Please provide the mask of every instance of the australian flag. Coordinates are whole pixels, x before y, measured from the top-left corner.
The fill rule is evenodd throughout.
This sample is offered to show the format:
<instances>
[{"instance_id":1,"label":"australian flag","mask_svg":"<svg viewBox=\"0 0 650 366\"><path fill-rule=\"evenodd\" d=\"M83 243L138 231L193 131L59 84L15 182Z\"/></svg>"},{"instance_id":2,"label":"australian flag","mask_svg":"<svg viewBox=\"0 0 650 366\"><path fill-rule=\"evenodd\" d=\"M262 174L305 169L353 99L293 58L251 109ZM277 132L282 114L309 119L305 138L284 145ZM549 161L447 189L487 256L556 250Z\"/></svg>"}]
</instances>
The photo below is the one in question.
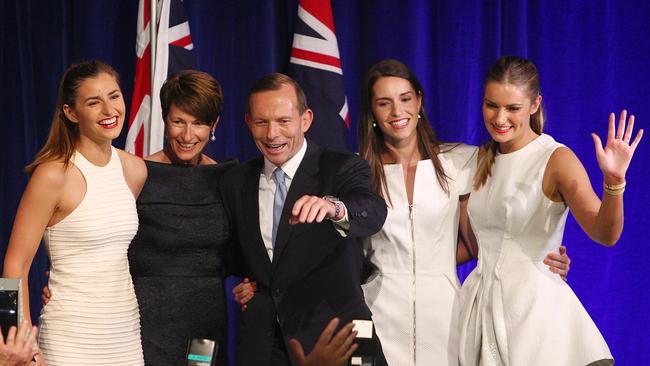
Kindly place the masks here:
<instances>
[{"instance_id":1,"label":"australian flag","mask_svg":"<svg viewBox=\"0 0 650 366\"><path fill-rule=\"evenodd\" d=\"M125 149L130 152L140 156L147 156L162 149L164 136L164 126L160 104L159 92L162 85L169 75L181 70L195 68L195 59L187 14L181 0L156 0L157 28L155 43L155 49L153 75L151 68L151 31L150 0L140 0L137 27L136 54L136 70L135 83L131 105L128 131Z\"/></svg>"},{"instance_id":2,"label":"australian flag","mask_svg":"<svg viewBox=\"0 0 650 366\"><path fill-rule=\"evenodd\" d=\"M307 98L307 103L314 113L314 120L307 134L308 138L323 146L344 150L348 149L349 116L347 100L345 94L342 76L342 70L331 4L330 0L300 0L288 72L303 88Z\"/></svg>"}]
</instances>

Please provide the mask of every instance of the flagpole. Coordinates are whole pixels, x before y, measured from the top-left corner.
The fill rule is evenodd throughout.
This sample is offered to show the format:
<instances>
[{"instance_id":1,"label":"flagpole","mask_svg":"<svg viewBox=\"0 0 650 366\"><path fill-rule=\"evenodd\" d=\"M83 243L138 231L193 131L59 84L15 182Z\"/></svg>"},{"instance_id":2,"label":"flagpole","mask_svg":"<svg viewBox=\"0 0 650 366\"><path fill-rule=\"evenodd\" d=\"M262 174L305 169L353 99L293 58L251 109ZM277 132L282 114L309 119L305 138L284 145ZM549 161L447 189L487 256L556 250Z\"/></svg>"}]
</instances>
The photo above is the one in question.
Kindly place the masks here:
<instances>
[{"instance_id":1,"label":"flagpole","mask_svg":"<svg viewBox=\"0 0 650 366\"><path fill-rule=\"evenodd\" d=\"M154 87L155 64L156 59L157 23L157 4L158 0L150 0L150 71L150 83L151 87L150 92L150 106L149 121L148 125L151 126L153 122L154 98L156 98L153 91ZM143 151L143 157L151 153L147 151ZM145 142L144 146L148 146L150 144Z\"/></svg>"}]
</instances>

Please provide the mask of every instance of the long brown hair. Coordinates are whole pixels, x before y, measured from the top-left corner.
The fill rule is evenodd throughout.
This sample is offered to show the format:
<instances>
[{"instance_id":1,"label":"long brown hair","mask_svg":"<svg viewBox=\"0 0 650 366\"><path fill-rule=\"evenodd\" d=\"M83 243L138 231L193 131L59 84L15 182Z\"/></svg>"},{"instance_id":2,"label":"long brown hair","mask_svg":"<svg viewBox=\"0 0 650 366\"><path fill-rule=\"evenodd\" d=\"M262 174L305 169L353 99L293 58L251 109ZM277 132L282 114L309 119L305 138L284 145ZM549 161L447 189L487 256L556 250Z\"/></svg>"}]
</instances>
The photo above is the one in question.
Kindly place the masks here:
<instances>
[{"instance_id":1,"label":"long brown hair","mask_svg":"<svg viewBox=\"0 0 650 366\"><path fill-rule=\"evenodd\" d=\"M74 107L77 94L77 89L84 80L95 77L101 73L105 73L114 77L119 85L119 75L112 67L102 61L94 60L71 65L62 76L59 86L57 101L49 135L45 144L35 157L34 161L25 168L26 173L31 174L38 165L45 162L58 160L62 160L65 168L67 168L75 148L79 135L78 125L70 121L64 113L63 108L64 104Z\"/></svg>"},{"instance_id":2,"label":"long brown hair","mask_svg":"<svg viewBox=\"0 0 650 366\"><path fill-rule=\"evenodd\" d=\"M420 119L416 127L418 146L419 151L425 159L431 159L440 185L446 193L449 193L448 177L444 171L438 155L441 143L438 139L426 115L424 108L424 92L419 81L413 72L404 64L396 60L386 59L375 64L366 72L362 88L362 94L360 120L358 124L358 136L360 155L369 162L372 173L374 191L392 204L387 186L386 178L381 156L387 152L383 134L378 127L372 127L375 120L372 110L373 88L378 79L385 77L398 77L409 81L416 94L420 97L422 101L419 113ZM385 191L386 197L383 197Z\"/></svg>"},{"instance_id":3,"label":"long brown hair","mask_svg":"<svg viewBox=\"0 0 650 366\"><path fill-rule=\"evenodd\" d=\"M532 102L540 95L540 81L539 74L535 66L530 60L514 56L503 56L492 65L486 77L484 87L490 82L506 83L520 87L526 91ZM498 148L498 143L492 139L482 145L484 152L479 158L477 170L474 180L473 188L477 189L486 183L487 179L491 176L491 171ZM543 109L540 103L538 110L530 117L530 127L538 135L543 133L544 123Z\"/></svg>"}]
</instances>

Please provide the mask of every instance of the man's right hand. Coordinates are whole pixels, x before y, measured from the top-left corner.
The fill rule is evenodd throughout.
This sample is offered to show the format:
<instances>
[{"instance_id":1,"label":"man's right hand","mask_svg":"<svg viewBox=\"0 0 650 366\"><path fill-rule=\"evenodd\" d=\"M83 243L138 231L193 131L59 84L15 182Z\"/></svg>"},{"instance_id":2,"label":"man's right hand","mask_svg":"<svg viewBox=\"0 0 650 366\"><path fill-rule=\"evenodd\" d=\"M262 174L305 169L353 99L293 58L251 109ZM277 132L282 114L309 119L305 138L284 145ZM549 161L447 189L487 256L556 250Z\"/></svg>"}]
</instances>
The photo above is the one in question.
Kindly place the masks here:
<instances>
[{"instance_id":1,"label":"man's right hand","mask_svg":"<svg viewBox=\"0 0 650 366\"><path fill-rule=\"evenodd\" d=\"M244 278L242 282L235 286L232 291L234 296L234 300L241 306L241 310L244 311L247 309L247 304L253 297L257 287L256 285L256 281L251 281L247 278Z\"/></svg>"},{"instance_id":2,"label":"man's right hand","mask_svg":"<svg viewBox=\"0 0 650 366\"><path fill-rule=\"evenodd\" d=\"M0 331L0 366L23 366L34 365L33 360L35 355L39 354L40 350L33 347L36 343L36 339L38 331L37 327L32 327L30 332L30 326L27 321L23 320L20 324L17 331L15 326L10 327L6 341ZM41 365L37 363L35 365Z\"/></svg>"},{"instance_id":3,"label":"man's right hand","mask_svg":"<svg viewBox=\"0 0 650 366\"><path fill-rule=\"evenodd\" d=\"M47 285L43 287L42 292L42 300L43 306L47 305L51 297L51 293L48 285ZM45 274L46 280L47 278L49 282L49 271L46 271Z\"/></svg>"},{"instance_id":4,"label":"man's right hand","mask_svg":"<svg viewBox=\"0 0 650 366\"><path fill-rule=\"evenodd\" d=\"M351 322L343 327L335 336L334 333L339 323L339 318L334 318L329 323L320 336L312 351L309 355L305 356L302 346L298 340L292 339L289 341L293 355L299 366L341 366L345 365L352 355L354 351L358 348L358 345L353 343L358 332L353 331L354 324Z\"/></svg>"},{"instance_id":5,"label":"man's right hand","mask_svg":"<svg viewBox=\"0 0 650 366\"><path fill-rule=\"evenodd\" d=\"M42 292L42 300L43 306L47 305L49 302L51 297L51 293L49 288L47 285L43 287Z\"/></svg>"}]
</instances>

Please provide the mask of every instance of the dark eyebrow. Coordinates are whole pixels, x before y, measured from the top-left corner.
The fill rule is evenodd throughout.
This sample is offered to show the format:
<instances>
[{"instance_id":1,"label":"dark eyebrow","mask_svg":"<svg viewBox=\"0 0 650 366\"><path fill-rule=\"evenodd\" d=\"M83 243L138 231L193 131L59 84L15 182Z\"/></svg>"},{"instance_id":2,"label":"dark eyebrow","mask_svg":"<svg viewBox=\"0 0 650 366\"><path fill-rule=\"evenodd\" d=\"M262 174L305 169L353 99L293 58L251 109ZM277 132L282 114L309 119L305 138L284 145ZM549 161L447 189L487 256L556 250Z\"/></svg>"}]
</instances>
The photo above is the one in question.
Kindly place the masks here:
<instances>
[{"instance_id":1,"label":"dark eyebrow","mask_svg":"<svg viewBox=\"0 0 650 366\"><path fill-rule=\"evenodd\" d=\"M520 107L524 105L519 103L513 103L515 104L509 104L505 106L507 107ZM488 98L484 98L484 100L485 102L491 104L496 105L498 104Z\"/></svg>"},{"instance_id":2,"label":"dark eyebrow","mask_svg":"<svg viewBox=\"0 0 650 366\"><path fill-rule=\"evenodd\" d=\"M98 96L91 96L84 100L84 104L85 103L92 100L98 100L102 99Z\"/></svg>"},{"instance_id":3,"label":"dark eyebrow","mask_svg":"<svg viewBox=\"0 0 650 366\"><path fill-rule=\"evenodd\" d=\"M400 97L406 96L410 94L414 94L414 92L412 91L407 91L400 94ZM375 99L375 101L382 100L386 100L390 101L392 99L388 97L379 97Z\"/></svg>"},{"instance_id":4,"label":"dark eyebrow","mask_svg":"<svg viewBox=\"0 0 650 366\"><path fill-rule=\"evenodd\" d=\"M85 99L84 102L85 103L91 100L101 100L100 96L92 96ZM108 93L109 96L120 92L119 88L114 90Z\"/></svg>"}]
</instances>

